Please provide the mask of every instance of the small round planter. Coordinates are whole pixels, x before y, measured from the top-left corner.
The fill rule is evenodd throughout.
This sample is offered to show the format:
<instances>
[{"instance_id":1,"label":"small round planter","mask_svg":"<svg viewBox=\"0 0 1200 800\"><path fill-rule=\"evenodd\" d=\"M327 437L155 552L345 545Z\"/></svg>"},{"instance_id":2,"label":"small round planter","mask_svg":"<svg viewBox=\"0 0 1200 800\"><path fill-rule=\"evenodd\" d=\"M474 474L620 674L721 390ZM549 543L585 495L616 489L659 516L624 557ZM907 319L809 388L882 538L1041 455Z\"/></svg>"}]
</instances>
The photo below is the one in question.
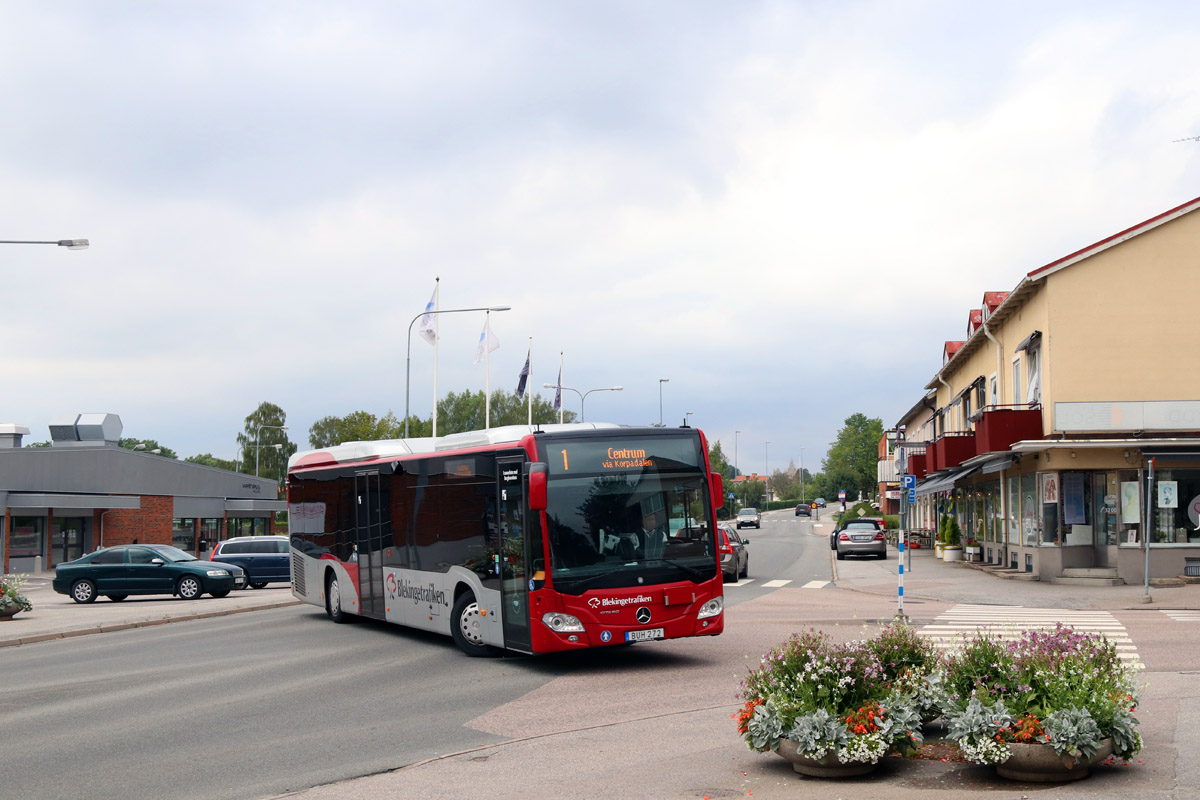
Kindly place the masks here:
<instances>
[{"instance_id":1,"label":"small round planter","mask_svg":"<svg viewBox=\"0 0 1200 800\"><path fill-rule=\"evenodd\" d=\"M877 768L877 762L858 762L842 763L838 758L836 752L830 752L818 760L811 759L797 753L795 742L785 738L780 740L777 752L780 756L791 762L794 772L813 777L830 778L852 777L871 773Z\"/></svg>"},{"instance_id":2,"label":"small round planter","mask_svg":"<svg viewBox=\"0 0 1200 800\"><path fill-rule=\"evenodd\" d=\"M935 551L935 558L942 559L944 554L944 546L940 543L935 543L934 549Z\"/></svg>"},{"instance_id":3,"label":"small round planter","mask_svg":"<svg viewBox=\"0 0 1200 800\"><path fill-rule=\"evenodd\" d=\"M963 560L963 549L960 547L949 546L944 548L943 555L944 562L957 562Z\"/></svg>"},{"instance_id":4,"label":"small round planter","mask_svg":"<svg viewBox=\"0 0 1200 800\"><path fill-rule=\"evenodd\" d=\"M1001 776L1012 780L1030 782L1063 782L1079 780L1088 776L1091 766L1104 760L1112 754L1112 739L1102 739L1100 748L1090 760L1077 759L1058 755L1050 744L1032 744L1008 743L1011 757L1001 764L996 765L997 773Z\"/></svg>"}]
</instances>

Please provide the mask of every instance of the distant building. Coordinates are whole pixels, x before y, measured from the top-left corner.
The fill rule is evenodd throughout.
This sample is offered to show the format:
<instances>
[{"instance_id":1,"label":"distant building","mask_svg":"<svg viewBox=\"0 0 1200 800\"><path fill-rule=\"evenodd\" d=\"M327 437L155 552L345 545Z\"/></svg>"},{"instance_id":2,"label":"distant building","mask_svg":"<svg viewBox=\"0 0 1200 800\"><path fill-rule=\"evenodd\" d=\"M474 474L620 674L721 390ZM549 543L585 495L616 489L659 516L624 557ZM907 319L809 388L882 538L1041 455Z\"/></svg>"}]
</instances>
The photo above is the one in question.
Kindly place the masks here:
<instances>
[{"instance_id":1,"label":"distant building","mask_svg":"<svg viewBox=\"0 0 1200 800\"><path fill-rule=\"evenodd\" d=\"M51 447L22 447L22 438L30 434L27 426L0 423L0 547L4 572L31 572L40 567L43 571L104 546L133 542L171 544L199 556L219 540L252 532L273 533L275 512L286 510L286 502L277 499L277 482L118 447L123 424L114 414L84 414L50 424Z\"/></svg>"}]
</instances>

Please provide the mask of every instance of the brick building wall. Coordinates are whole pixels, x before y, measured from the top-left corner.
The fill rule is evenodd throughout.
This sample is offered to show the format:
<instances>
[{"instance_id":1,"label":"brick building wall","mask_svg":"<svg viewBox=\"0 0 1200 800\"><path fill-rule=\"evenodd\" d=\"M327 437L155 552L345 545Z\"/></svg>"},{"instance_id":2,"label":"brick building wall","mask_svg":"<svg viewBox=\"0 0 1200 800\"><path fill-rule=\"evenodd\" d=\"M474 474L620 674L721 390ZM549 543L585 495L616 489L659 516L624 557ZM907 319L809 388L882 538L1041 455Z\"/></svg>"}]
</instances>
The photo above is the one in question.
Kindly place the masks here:
<instances>
[{"instance_id":1,"label":"brick building wall","mask_svg":"<svg viewBox=\"0 0 1200 800\"><path fill-rule=\"evenodd\" d=\"M120 544L143 543L172 545L172 524L174 512L174 498L169 496L155 496L141 495L141 509L115 509L105 513L99 510L94 512L95 545L99 547L101 531L103 535L103 546L111 546Z\"/></svg>"}]
</instances>

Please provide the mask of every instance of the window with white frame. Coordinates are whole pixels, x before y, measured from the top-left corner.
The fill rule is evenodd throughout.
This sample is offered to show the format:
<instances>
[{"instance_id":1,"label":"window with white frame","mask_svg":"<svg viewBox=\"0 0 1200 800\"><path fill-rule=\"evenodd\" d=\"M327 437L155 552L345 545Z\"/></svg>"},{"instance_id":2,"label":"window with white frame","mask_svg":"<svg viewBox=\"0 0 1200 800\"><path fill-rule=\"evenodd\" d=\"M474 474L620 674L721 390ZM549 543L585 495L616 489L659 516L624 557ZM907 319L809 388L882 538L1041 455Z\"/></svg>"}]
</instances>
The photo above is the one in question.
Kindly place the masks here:
<instances>
[{"instance_id":1,"label":"window with white frame","mask_svg":"<svg viewBox=\"0 0 1200 800\"><path fill-rule=\"evenodd\" d=\"M1012 363L1012 375L1011 404L1015 406L1022 402L1021 388L1022 384L1021 379L1022 375L1021 370L1021 360L1019 355L1013 358Z\"/></svg>"},{"instance_id":2,"label":"window with white frame","mask_svg":"<svg viewBox=\"0 0 1200 800\"><path fill-rule=\"evenodd\" d=\"M998 389L998 374L993 374L989 377L988 388L989 405L995 406L999 404Z\"/></svg>"}]
</instances>

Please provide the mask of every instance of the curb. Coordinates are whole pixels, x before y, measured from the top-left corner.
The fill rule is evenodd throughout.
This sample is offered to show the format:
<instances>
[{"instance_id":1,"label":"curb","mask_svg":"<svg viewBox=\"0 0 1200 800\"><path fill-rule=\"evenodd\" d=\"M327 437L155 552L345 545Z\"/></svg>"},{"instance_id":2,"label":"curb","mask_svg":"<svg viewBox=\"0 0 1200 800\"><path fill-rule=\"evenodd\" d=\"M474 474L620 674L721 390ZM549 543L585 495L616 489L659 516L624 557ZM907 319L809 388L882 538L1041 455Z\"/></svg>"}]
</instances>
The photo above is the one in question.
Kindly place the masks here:
<instances>
[{"instance_id":1,"label":"curb","mask_svg":"<svg viewBox=\"0 0 1200 800\"><path fill-rule=\"evenodd\" d=\"M107 633L174 623L227 616L235 614L300 605L300 600L289 600L279 602L231 609L128 622L106 624L57 632L30 635L8 639L0 639L0 648L17 646L102 633Z\"/></svg>"}]
</instances>

